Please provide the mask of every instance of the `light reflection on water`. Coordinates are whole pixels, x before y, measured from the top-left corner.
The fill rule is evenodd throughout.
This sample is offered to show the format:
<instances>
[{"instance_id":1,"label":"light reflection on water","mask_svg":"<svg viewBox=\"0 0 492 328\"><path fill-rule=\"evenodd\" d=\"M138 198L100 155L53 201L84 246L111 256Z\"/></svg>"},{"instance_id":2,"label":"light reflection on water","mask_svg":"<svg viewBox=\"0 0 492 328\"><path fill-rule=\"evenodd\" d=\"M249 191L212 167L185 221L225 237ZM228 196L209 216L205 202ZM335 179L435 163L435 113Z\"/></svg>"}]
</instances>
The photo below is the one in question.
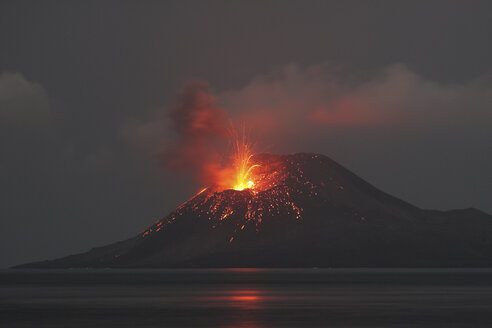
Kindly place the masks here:
<instances>
[{"instance_id":1,"label":"light reflection on water","mask_svg":"<svg viewBox=\"0 0 492 328\"><path fill-rule=\"evenodd\" d=\"M259 309L263 304L267 300L271 301L276 298L273 296L267 296L259 290L253 289L242 289L238 290L228 290L219 292L211 293L207 296L199 296L194 298L193 302L201 303L207 306L211 306L232 307L243 309Z\"/></svg>"},{"instance_id":2,"label":"light reflection on water","mask_svg":"<svg viewBox=\"0 0 492 328\"><path fill-rule=\"evenodd\" d=\"M336 270L289 269L279 270L249 269L197 270L82 270L38 271L0 271L0 327L238 327L322 327L326 326L347 327L439 327L443 326L464 327L492 327L492 270L451 270L409 269L387 270L354 269Z\"/></svg>"}]
</instances>

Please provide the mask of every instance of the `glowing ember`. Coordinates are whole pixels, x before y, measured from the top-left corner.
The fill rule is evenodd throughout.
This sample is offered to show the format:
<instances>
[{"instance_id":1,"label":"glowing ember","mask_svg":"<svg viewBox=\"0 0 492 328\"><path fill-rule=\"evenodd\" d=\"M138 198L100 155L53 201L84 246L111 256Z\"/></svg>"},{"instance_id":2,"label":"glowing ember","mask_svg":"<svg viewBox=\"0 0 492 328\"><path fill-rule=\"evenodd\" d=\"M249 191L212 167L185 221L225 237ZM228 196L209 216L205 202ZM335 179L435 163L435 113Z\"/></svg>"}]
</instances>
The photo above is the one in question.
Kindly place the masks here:
<instances>
[{"instance_id":1,"label":"glowing ember","mask_svg":"<svg viewBox=\"0 0 492 328\"><path fill-rule=\"evenodd\" d=\"M224 176L223 184L205 188L166 217L160 220L148 229L141 233L141 238L147 238L154 233L162 233L177 222L191 218L208 221L210 230L216 230L230 229L224 241L231 245L240 244L243 240L259 233L263 225L275 218L281 218L286 221L302 223L304 214L303 206L324 203L338 209L337 203L347 189L337 178L327 174L321 177L316 174L310 173L306 174L304 170L314 163L321 166L326 172L330 172L332 165L328 160L312 154L280 155L257 154L253 157L250 145L246 141L246 137L236 138L234 160ZM367 217L358 211L347 211L345 207L340 207L344 214L354 218L359 222L367 222ZM233 189L245 191L239 193Z\"/></svg>"},{"instance_id":2,"label":"glowing ember","mask_svg":"<svg viewBox=\"0 0 492 328\"><path fill-rule=\"evenodd\" d=\"M253 164L252 161L253 154L252 153L250 144L247 141L244 131L243 132L241 139L236 136L235 140L234 153L234 161L235 179L235 183L232 189L240 191L246 189L251 189L255 187L254 178L252 174L255 168L260 166L257 164Z\"/></svg>"},{"instance_id":3,"label":"glowing ember","mask_svg":"<svg viewBox=\"0 0 492 328\"><path fill-rule=\"evenodd\" d=\"M253 160L253 155L252 146L249 142L244 127L240 136L232 126L229 129L229 136L232 141L232 149L228 164L223 168L217 172L215 181L213 188L217 191L222 191L231 189L239 191L247 189L255 190L257 183L256 169L261 166Z\"/></svg>"},{"instance_id":4,"label":"glowing ember","mask_svg":"<svg viewBox=\"0 0 492 328\"><path fill-rule=\"evenodd\" d=\"M252 145L249 141L244 127L239 135L231 125L228 136L233 141L231 154L226 165L222 163L213 166L212 184L198 192L194 197L184 203L168 216L159 221L140 235L145 238L151 233L164 231L171 225L185 218L192 217L209 221L211 229L216 229L220 226L229 226L231 230L226 240L229 244L240 242L241 236L250 236L258 233L265 219L282 217L286 220L302 221L303 208L300 204L312 202L310 199L317 199L316 204L321 197L324 202L334 203L330 189L335 187L337 192L343 192L345 188L331 177L319 181L308 178L303 171L304 166L313 162L324 162L317 155L299 154L294 156L282 155L254 154Z\"/></svg>"}]
</instances>

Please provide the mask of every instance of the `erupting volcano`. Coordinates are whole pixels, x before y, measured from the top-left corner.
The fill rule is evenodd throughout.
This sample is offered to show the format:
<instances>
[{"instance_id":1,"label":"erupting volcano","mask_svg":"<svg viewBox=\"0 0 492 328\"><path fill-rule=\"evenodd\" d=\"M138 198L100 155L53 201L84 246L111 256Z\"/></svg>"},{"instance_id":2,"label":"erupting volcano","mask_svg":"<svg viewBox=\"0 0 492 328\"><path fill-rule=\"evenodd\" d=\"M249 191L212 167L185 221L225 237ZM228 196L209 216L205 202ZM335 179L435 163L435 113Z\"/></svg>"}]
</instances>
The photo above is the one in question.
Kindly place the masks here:
<instances>
[{"instance_id":1,"label":"erupting volcano","mask_svg":"<svg viewBox=\"0 0 492 328\"><path fill-rule=\"evenodd\" d=\"M257 182L258 177L255 173L256 169L260 167L260 164L254 162L252 149L251 145L248 141L244 127L240 137L233 128L229 129L229 134L233 140L232 145L231 167L227 167L220 170L220 173L216 175L216 179L214 187L217 191L220 187L220 190L233 189L239 191L246 189L250 189L254 190L258 189Z\"/></svg>"},{"instance_id":2,"label":"erupting volcano","mask_svg":"<svg viewBox=\"0 0 492 328\"><path fill-rule=\"evenodd\" d=\"M194 82L183 86L176 103L169 113L178 134L177 142L163 152L163 163L170 168L181 169L194 174L206 187L189 200L133 238L84 253L50 261L28 264L22 267L46 267L55 268L78 267L262 267L405 266L492 266L492 217L475 209L448 211L423 210L380 191L326 156L315 154L274 155L254 152L243 127L241 135L227 125L228 117L215 98L207 92L208 83ZM218 161L217 139L230 142L232 151L225 161Z\"/></svg>"},{"instance_id":3,"label":"erupting volcano","mask_svg":"<svg viewBox=\"0 0 492 328\"><path fill-rule=\"evenodd\" d=\"M252 164L252 160L253 154L252 154L249 146L246 142L244 135L243 136L242 142L236 140L236 149L234 163L236 174L236 181L233 187L234 190L240 191L244 189L251 189L255 187L255 183L253 181L253 170L260 166L257 164Z\"/></svg>"},{"instance_id":4,"label":"erupting volcano","mask_svg":"<svg viewBox=\"0 0 492 328\"><path fill-rule=\"evenodd\" d=\"M249 145L241 139L236 146L232 175L227 175L226 183L209 186L166 216L133 238L83 253L55 260L28 264L21 267L54 268L81 267L312 267L365 266L403 267L414 266L490 266L492 250L492 217L475 209L440 211L420 209L380 191L327 157L316 154L273 155L269 154L252 154Z\"/></svg>"}]
</instances>

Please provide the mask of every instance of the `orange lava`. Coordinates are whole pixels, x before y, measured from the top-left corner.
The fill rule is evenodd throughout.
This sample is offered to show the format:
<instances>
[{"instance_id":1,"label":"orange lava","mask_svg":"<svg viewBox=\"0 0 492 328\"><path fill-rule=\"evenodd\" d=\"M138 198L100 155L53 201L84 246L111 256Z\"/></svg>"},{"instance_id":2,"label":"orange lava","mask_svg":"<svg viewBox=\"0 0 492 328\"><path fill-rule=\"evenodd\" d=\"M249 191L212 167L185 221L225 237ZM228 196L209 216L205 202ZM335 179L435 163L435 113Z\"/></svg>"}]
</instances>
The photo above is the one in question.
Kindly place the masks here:
<instances>
[{"instance_id":1,"label":"orange lava","mask_svg":"<svg viewBox=\"0 0 492 328\"><path fill-rule=\"evenodd\" d=\"M255 168L260 166L257 164L253 164L252 159L253 156L251 146L248 142L245 134L243 130L243 134L240 138L236 136L235 140L233 162L235 174L235 185L231 188L240 191L246 189L253 189L255 185L253 172Z\"/></svg>"},{"instance_id":2,"label":"orange lava","mask_svg":"<svg viewBox=\"0 0 492 328\"><path fill-rule=\"evenodd\" d=\"M231 189L239 191L247 189L255 190L257 178L255 174L256 169L260 167L253 159L253 149L252 144L249 142L244 127L241 134L238 134L235 129L231 127L229 130L229 135L232 141L232 150L226 166L219 170L216 167L212 168L215 172L214 176L215 190L220 191Z\"/></svg>"}]
</instances>

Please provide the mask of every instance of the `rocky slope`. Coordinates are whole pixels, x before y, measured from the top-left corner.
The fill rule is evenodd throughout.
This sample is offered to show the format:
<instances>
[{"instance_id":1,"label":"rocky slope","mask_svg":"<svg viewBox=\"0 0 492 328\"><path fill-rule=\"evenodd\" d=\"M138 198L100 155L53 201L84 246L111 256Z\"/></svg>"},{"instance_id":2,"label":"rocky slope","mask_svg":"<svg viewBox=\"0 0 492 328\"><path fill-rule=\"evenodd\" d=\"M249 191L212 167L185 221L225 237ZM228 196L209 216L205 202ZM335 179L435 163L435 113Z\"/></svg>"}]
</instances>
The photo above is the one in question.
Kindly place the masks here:
<instances>
[{"instance_id":1,"label":"rocky slope","mask_svg":"<svg viewBox=\"0 0 492 328\"><path fill-rule=\"evenodd\" d=\"M327 157L315 154L273 155L261 154L254 157L260 165L256 189L217 191L211 186L135 237L124 241L93 249L88 252L59 259L27 264L19 266L25 268L114 267L409 267L443 267L492 266L492 216L474 209L446 211L423 210L380 191Z\"/></svg>"}]
</instances>

